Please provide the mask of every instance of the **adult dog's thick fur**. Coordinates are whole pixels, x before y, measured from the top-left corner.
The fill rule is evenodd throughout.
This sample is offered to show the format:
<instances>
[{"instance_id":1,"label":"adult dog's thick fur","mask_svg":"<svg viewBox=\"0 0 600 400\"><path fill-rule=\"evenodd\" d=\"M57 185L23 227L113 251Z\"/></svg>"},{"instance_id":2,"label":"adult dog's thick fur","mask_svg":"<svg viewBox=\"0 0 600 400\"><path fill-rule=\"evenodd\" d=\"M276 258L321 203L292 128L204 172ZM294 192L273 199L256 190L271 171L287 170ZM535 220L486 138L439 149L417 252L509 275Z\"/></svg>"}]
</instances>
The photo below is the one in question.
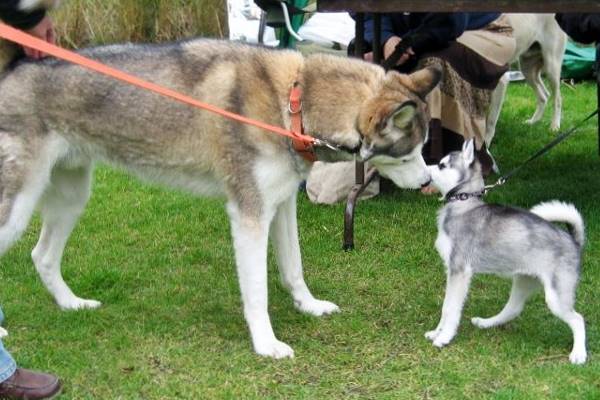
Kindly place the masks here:
<instances>
[{"instance_id":1,"label":"adult dog's thick fur","mask_svg":"<svg viewBox=\"0 0 600 400\"><path fill-rule=\"evenodd\" d=\"M293 356L292 348L276 339L267 311L267 239L271 234L283 282L290 291L298 310L318 316L338 311L336 304L315 299L304 282L296 220L296 192L301 181L306 177L311 165L294 152L289 139L206 112L195 109L62 62L48 59L40 62L20 64L0 77L0 254L6 251L25 230L35 206L39 204L43 220L42 233L31 255L42 280L62 309L95 308L101 303L77 297L64 282L59 268L65 244L89 197L93 164L97 160L121 167L142 178L199 195L225 195L230 220L243 306L256 353L274 357ZM268 49L227 42L200 39L165 45L117 45L83 51L85 55L233 112L268 123L289 128L288 97L294 81L304 86L302 121L308 133L347 149L339 152L324 148L317 151L323 161L350 159L359 152L385 173L394 159L395 182L404 187L418 187L431 179L419 151L426 137L428 118L423 98L440 81L440 71L433 69L420 70L408 77L362 61L323 55L304 56L294 51Z\"/></svg>"}]
</instances>

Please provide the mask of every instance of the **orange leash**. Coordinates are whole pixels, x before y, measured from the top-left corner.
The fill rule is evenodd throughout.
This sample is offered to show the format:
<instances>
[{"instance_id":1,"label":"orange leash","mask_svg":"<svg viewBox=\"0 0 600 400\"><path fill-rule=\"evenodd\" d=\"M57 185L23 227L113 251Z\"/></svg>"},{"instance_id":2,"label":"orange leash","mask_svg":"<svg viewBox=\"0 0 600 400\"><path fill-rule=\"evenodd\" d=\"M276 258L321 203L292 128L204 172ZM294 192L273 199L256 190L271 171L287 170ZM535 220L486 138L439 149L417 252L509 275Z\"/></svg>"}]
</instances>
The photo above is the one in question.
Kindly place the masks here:
<instances>
[{"instance_id":1,"label":"orange leash","mask_svg":"<svg viewBox=\"0 0 600 400\"><path fill-rule=\"evenodd\" d=\"M289 131L279 127L245 117L197 100L165 87L149 82L85 57L73 52L51 44L0 22L0 37L23 46L35 49L58 58L97 72L138 87L151 91L197 108L202 109L245 124L257 127L290 138L309 146L315 143L316 139L302 133Z\"/></svg>"}]
</instances>

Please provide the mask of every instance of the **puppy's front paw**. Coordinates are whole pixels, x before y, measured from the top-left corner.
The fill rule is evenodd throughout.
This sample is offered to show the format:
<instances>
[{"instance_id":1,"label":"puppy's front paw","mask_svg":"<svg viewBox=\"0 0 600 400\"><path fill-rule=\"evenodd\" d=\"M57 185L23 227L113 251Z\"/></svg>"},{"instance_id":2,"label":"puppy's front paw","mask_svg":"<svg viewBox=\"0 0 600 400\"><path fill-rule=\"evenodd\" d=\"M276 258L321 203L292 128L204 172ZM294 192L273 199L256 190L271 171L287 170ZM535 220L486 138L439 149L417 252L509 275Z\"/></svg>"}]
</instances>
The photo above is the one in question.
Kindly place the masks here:
<instances>
[{"instance_id":1,"label":"puppy's front paw","mask_svg":"<svg viewBox=\"0 0 600 400\"><path fill-rule=\"evenodd\" d=\"M440 330L436 329L434 330L432 330L425 333L425 338L426 338L431 341L434 341L437 337L439 334Z\"/></svg>"},{"instance_id":2,"label":"puppy's front paw","mask_svg":"<svg viewBox=\"0 0 600 400\"><path fill-rule=\"evenodd\" d=\"M2 338L8 336L8 332L3 328L0 327L0 338Z\"/></svg>"}]
</instances>

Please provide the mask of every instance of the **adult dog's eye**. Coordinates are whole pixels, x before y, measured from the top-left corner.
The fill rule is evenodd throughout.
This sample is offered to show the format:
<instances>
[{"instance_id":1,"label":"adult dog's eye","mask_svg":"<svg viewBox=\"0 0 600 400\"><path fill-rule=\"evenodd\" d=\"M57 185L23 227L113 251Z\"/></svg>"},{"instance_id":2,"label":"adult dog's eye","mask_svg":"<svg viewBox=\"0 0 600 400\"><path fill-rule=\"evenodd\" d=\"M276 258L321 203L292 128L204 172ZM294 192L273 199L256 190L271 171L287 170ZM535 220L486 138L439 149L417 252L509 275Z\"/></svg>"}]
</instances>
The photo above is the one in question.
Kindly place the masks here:
<instances>
[{"instance_id":1,"label":"adult dog's eye","mask_svg":"<svg viewBox=\"0 0 600 400\"><path fill-rule=\"evenodd\" d=\"M446 168L446 165L442 163L441 162L438 166L439 170L444 170L442 169Z\"/></svg>"}]
</instances>

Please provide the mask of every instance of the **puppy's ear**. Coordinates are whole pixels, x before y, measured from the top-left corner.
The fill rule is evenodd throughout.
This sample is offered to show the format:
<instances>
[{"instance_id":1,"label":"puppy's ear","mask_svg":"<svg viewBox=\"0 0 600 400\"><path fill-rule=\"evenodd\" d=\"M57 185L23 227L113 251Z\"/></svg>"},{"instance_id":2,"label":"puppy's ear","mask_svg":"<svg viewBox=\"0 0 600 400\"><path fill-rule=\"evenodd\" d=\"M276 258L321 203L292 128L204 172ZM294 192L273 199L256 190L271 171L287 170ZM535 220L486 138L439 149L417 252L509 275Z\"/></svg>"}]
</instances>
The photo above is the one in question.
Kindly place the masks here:
<instances>
[{"instance_id":1,"label":"puppy's ear","mask_svg":"<svg viewBox=\"0 0 600 400\"><path fill-rule=\"evenodd\" d=\"M424 100L427 95L437 86L440 81L442 77L442 71L439 67L435 66L430 66L423 69L417 71L409 75L409 77L412 82L412 91Z\"/></svg>"},{"instance_id":2,"label":"puppy's ear","mask_svg":"<svg viewBox=\"0 0 600 400\"><path fill-rule=\"evenodd\" d=\"M404 130L410 127L416 115L417 111L417 105L412 101L408 101L401 104L393 114L391 118L394 126L400 130Z\"/></svg>"},{"instance_id":3,"label":"puppy's ear","mask_svg":"<svg viewBox=\"0 0 600 400\"><path fill-rule=\"evenodd\" d=\"M462 149L462 156L464 160L466 165L469 166L472 164L475 158L474 140L473 139L469 139L464 142Z\"/></svg>"}]
</instances>

